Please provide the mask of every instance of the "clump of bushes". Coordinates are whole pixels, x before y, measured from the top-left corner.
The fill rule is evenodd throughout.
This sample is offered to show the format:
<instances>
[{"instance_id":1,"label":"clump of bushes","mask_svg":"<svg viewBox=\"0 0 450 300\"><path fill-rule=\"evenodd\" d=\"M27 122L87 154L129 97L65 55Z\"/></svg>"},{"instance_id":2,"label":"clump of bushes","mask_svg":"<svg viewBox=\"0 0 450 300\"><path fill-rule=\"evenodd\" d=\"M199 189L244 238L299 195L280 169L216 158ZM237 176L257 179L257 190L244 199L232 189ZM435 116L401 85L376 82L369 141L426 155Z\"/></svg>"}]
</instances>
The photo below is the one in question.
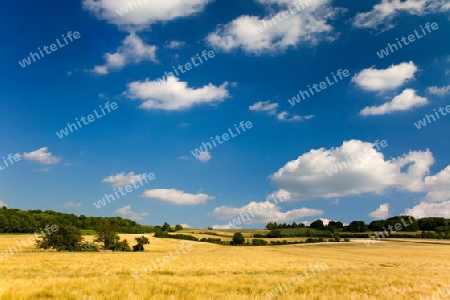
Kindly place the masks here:
<instances>
[{"instance_id":1,"label":"clump of bushes","mask_svg":"<svg viewBox=\"0 0 450 300\"><path fill-rule=\"evenodd\" d=\"M250 245L255 246L265 246L269 243L267 241L259 239L253 239L252 242L252 244Z\"/></svg>"}]
</instances>

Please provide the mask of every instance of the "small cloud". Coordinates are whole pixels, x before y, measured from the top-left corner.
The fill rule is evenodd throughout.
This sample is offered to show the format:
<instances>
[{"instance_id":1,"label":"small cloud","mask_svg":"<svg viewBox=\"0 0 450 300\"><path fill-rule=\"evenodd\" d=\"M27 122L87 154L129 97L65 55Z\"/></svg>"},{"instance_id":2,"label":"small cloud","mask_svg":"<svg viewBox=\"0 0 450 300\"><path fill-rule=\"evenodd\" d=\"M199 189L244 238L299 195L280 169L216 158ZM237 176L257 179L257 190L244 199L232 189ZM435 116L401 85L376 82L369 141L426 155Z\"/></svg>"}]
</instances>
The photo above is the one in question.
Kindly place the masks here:
<instances>
[{"instance_id":1,"label":"small cloud","mask_svg":"<svg viewBox=\"0 0 450 300\"><path fill-rule=\"evenodd\" d=\"M180 224L183 228L190 228L190 227L187 223L184 223Z\"/></svg>"},{"instance_id":2,"label":"small cloud","mask_svg":"<svg viewBox=\"0 0 450 300\"><path fill-rule=\"evenodd\" d=\"M189 125L189 123L181 122L183 123L178 124L178 127L188 127Z\"/></svg>"},{"instance_id":3,"label":"small cloud","mask_svg":"<svg viewBox=\"0 0 450 300\"><path fill-rule=\"evenodd\" d=\"M167 43L166 47L170 49L175 49L180 48L186 44L185 42L179 41L171 41Z\"/></svg>"},{"instance_id":4,"label":"small cloud","mask_svg":"<svg viewBox=\"0 0 450 300\"><path fill-rule=\"evenodd\" d=\"M383 204L381 204L377 209L369 214L370 217L374 219L386 219L389 215L389 204L387 203Z\"/></svg>"},{"instance_id":5,"label":"small cloud","mask_svg":"<svg viewBox=\"0 0 450 300\"><path fill-rule=\"evenodd\" d=\"M105 95L107 94L101 93L97 96L100 98L104 99L109 100L109 97L107 96Z\"/></svg>"},{"instance_id":6,"label":"small cloud","mask_svg":"<svg viewBox=\"0 0 450 300\"><path fill-rule=\"evenodd\" d=\"M8 207L4 202L0 200L0 208L4 206Z\"/></svg>"},{"instance_id":7,"label":"small cloud","mask_svg":"<svg viewBox=\"0 0 450 300\"><path fill-rule=\"evenodd\" d=\"M443 87L440 88L436 86L432 86L427 88L427 91L428 93L443 97L444 96L450 93L450 85Z\"/></svg>"},{"instance_id":8,"label":"small cloud","mask_svg":"<svg viewBox=\"0 0 450 300\"><path fill-rule=\"evenodd\" d=\"M411 61L410 62L406 62L396 65L392 65L386 69L375 69L372 67L368 69L363 70L357 74L352 78L352 82L356 83L360 87L365 90L370 91L382 91L393 90L403 85L409 80L414 79L414 75L418 70L417 66Z\"/></svg>"},{"instance_id":9,"label":"small cloud","mask_svg":"<svg viewBox=\"0 0 450 300\"><path fill-rule=\"evenodd\" d=\"M336 198L335 200L331 202L332 204L337 205L339 202L339 198Z\"/></svg>"},{"instance_id":10,"label":"small cloud","mask_svg":"<svg viewBox=\"0 0 450 300\"><path fill-rule=\"evenodd\" d=\"M80 203L74 203L73 201L69 201L71 202L64 203L64 208L77 208L81 207L82 204Z\"/></svg>"},{"instance_id":11,"label":"small cloud","mask_svg":"<svg viewBox=\"0 0 450 300\"><path fill-rule=\"evenodd\" d=\"M214 199L214 197L203 193L193 194L186 193L182 191L174 189L154 189L150 190L146 190L141 197L147 198L151 198L174 204L181 205L195 205L204 203L209 200Z\"/></svg>"},{"instance_id":12,"label":"small cloud","mask_svg":"<svg viewBox=\"0 0 450 300\"><path fill-rule=\"evenodd\" d=\"M226 225L213 225L212 228L215 229L240 229L243 227L233 227L232 225L228 224Z\"/></svg>"},{"instance_id":13,"label":"small cloud","mask_svg":"<svg viewBox=\"0 0 450 300\"><path fill-rule=\"evenodd\" d=\"M252 111L260 112L264 112L269 115L276 115L277 120L284 121L299 121L311 119L315 115L303 116L294 115L290 117L289 116L290 114L286 111L282 111L278 113L277 110L279 106L278 103L271 103L270 100L266 100L268 101L263 101L255 102L253 105L249 106L249 110Z\"/></svg>"},{"instance_id":14,"label":"small cloud","mask_svg":"<svg viewBox=\"0 0 450 300\"><path fill-rule=\"evenodd\" d=\"M360 111L360 115L366 116L373 115L382 115L389 114L394 112L411 110L412 108L417 107L423 106L429 103L427 98L421 97L417 95L415 90L411 89L405 89L402 93L396 96L389 102L387 102L379 106L375 106L367 107Z\"/></svg>"},{"instance_id":15,"label":"small cloud","mask_svg":"<svg viewBox=\"0 0 450 300\"><path fill-rule=\"evenodd\" d=\"M145 174L144 175L140 174L134 174L134 172L128 172L130 173L126 174L123 172L115 175L112 175L103 179L102 182L104 182L111 183L114 188L121 187L128 185L143 179Z\"/></svg>"},{"instance_id":16,"label":"small cloud","mask_svg":"<svg viewBox=\"0 0 450 300\"><path fill-rule=\"evenodd\" d=\"M62 157L56 157L54 156L49 152L47 147L43 147L35 151L26 153L23 153L23 157L27 160L28 160L43 164L56 164L60 162L61 158Z\"/></svg>"},{"instance_id":17,"label":"small cloud","mask_svg":"<svg viewBox=\"0 0 450 300\"><path fill-rule=\"evenodd\" d=\"M140 106L141 109L150 110L183 111L197 106L209 104L210 105L217 105L230 97L228 90L227 91L228 82L225 82L218 87L210 83L202 87L194 88L189 87L187 82L180 81L177 77L170 75L163 80L159 79L152 81L147 80L131 82L127 84L127 91L124 95L128 98L133 100L137 100L142 102Z\"/></svg>"},{"instance_id":18,"label":"small cloud","mask_svg":"<svg viewBox=\"0 0 450 300\"><path fill-rule=\"evenodd\" d=\"M209 161L212 157L210 153L207 151L203 151L205 152L202 152L198 155L197 155L196 159L200 161L205 163Z\"/></svg>"},{"instance_id":19,"label":"small cloud","mask_svg":"<svg viewBox=\"0 0 450 300\"><path fill-rule=\"evenodd\" d=\"M301 116L295 115L289 118L289 114L287 111L283 111L277 115L277 119L283 121L299 121L312 119L312 118L316 116L314 115Z\"/></svg>"},{"instance_id":20,"label":"small cloud","mask_svg":"<svg viewBox=\"0 0 450 300\"><path fill-rule=\"evenodd\" d=\"M149 214L144 212L142 213L137 213L132 211L130 205L123 207L116 210L115 213L118 214L124 218L127 218L136 221L142 220L145 217L149 215Z\"/></svg>"},{"instance_id":21,"label":"small cloud","mask_svg":"<svg viewBox=\"0 0 450 300\"><path fill-rule=\"evenodd\" d=\"M279 106L278 103L270 103L270 100L266 100L268 101L260 101L255 103L251 106L249 106L249 110L252 111L264 111L269 113L270 114L275 114L276 110L278 107Z\"/></svg>"},{"instance_id":22,"label":"small cloud","mask_svg":"<svg viewBox=\"0 0 450 300\"><path fill-rule=\"evenodd\" d=\"M179 159L184 160L189 160L189 157L185 156L180 156Z\"/></svg>"}]
</instances>

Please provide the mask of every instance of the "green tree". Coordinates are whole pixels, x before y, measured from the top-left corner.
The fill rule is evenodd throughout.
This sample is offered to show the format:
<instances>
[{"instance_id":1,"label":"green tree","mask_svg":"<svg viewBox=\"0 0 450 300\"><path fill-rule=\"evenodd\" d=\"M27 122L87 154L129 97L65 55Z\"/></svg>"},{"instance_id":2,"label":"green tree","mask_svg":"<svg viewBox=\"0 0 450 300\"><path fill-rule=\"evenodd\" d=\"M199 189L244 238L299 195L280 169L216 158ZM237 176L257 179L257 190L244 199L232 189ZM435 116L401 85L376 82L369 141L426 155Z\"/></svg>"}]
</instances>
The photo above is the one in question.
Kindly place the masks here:
<instances>
[{"instance_id":1,"label":"green tree","mask_svg":"<svg viewBox=\"0 0 450 300\"><path fill-rule=\"evenodd\" d=\"M347 226L347 230L353 232L363 232L368 231L367 225L366 225L364 221L353 221Z\"/></svg>"},{"instance_id":2,"label":"green tree","mask_svg":"<svg viewBox=\"0 0 450 300\"><path fill-rule=\"evenodd\" d=\"M38 237L42 239L36 240L36 247L39 249L47 249L52 248L58 251L76 251L80 250L80 243L82 239L81 232L78 228L70 225L61 224L57 227L58 229L57 231L50 234L48 234Z\"/></svg>"},{"instance_id":3,"label":"green tree","mask_svg":"<svg viewBox=\"0 0 450 300\"><path fill-rule=\"evenodd\" d=\"M243 235L241 234L243 233L237 232L236 232L233 237L232 239L232 243L235 245L240 245L245 243L245 239Z\"/></svg>"},{"instance_id":4,"label":"green tree","mask_svg":"<svg viewBox=\"0 0 450 300\"><path fill-rule=\"evenodd\" d=\"M310 228L318 229L319 230L323 230L324 228L324 224L322 220L319 219L315 221L310 224Z\"/></svg>"},{"instance_id":5,"label":"green tree","mask_svg":"<svg viewBox=\"0 0 450 300\"><path fill-rule=\"evenodd\" d=\"M182 225L178 224L175 226L175 231L179 231L184 229L183 228Z\"/></svg>"},{"instance_id":6,"label":"green tree","mask_svg":"<svg viewBox=\"0 0 450 300\"><path fill-rule=\"evenodd\" d=\"M144 251L144 245L149 244L151 244L150 243L147 237L143 236L140 237L136 238L135 239L137 243L137 244L133 246L133 251Z\"/></svg>"},{"instance_id":7,"label":"green tree","mask_svg":"<svg viewBox=\"0 0 450 300\"><path fill-rule=\"evenodd\" d=\"M103 245L102 249L107 250L114 250L115 246L115 245L120 239L117 233L116 232L116 226L112 226L109 221L109 220L105 221L102 221L96 229L97 233L96 238L95 236L94 242L98 242L103 244Z\"/></svg>"},{"instance_id":8,"label":"green tree","mask_svg":"<svg viewBox=\"0 0 450 300\"><path fill-rule=\"evenodd\" d=\"M164 231L169 232L173 231L172 230L172 229L169 223L167 222L165 222L162 227L161 229Z\"/></svg>"}]
</instances>

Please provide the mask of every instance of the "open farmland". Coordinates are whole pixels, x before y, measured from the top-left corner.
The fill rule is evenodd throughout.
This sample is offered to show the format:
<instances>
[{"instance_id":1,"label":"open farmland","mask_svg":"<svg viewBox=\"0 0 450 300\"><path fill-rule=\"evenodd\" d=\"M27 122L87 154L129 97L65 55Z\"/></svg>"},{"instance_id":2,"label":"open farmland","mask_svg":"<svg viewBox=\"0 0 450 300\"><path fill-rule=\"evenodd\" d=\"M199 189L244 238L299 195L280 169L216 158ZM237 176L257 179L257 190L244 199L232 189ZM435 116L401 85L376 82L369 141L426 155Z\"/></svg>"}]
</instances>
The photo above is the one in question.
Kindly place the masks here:
<instances>
[{"instance_id":1,"label":"open farmland","mask_svg":"<svg viewBox=\"0 0 450 300\"><path fill-rule=\"evenodd\" d=\"M435 294L450 283L450 261L448 257L450 245L409 242L383 241L369 247L357 240L349 243L327 243L280 246L252 247L234 247L150 237L150 243L144 253L79 253L40 251L29 248L0 261L0 299L149 299L271 299L267 294L283 284L288 288L272 299L418 299ZM159 258L169 255L169 251L179 248L181 243L192 244L192 250L173 259L164 265L135 279L132 274ZM19 240L33 235L0 235L0 250L4 250ZM306 271L310 276L300 283L291 282L292 278L304 275ZM327 270L310 271L316 263L326 264ZM121 235L121 238L132 239L138 235ZM89 241L93 236L84 236Z\"/></svg>"}]
</instances>

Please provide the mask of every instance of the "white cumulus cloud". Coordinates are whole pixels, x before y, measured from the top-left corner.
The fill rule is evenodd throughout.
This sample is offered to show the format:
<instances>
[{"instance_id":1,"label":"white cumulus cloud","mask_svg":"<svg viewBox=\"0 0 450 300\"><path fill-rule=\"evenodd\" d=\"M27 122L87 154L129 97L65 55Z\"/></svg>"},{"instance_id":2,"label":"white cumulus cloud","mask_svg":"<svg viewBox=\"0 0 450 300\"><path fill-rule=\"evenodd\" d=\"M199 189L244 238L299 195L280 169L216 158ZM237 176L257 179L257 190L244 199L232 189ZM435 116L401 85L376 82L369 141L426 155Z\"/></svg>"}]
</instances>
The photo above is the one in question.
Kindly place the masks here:
<instances>
[{"instance_id":1,"label":"white cumulus cloud","mask_svg":"<svg viewBox=\"0 0 450 300\"><path fill-rule=\"evenodd\" d=\"M405 111L410 110L415 107L423 106L429 103L427 98L422 97L418 96L414 90L410 89L405 89L402 93L394 97L391 101L378 106L366 107L359 113L364 116L373 115L382 115L391 113L399 111Z\"/></svg>"},{"instance_id":2,"label":"white cumulus cloud","mask_svg":"<svg viewBox=\"0 0 450 300\"><path fill-rule=\"evenodd\" d=\"M61 157L59 157L53 156L51 152L49 152L47 147L43 147L35 151L30 152L26 152L22 155L24 159L32 161L43 164L56 164L60 162L61 161Z\"/></svg>"},{"instance_id":3,"label":"white cumulus cloud","mask_svg":"<svg viewBox=\"0 0 450 300\"><path fill-rule=\"evenodd\" d=\"M136 183L144 178L142 174L134 174L134 172L130 172L127 174L124 172L121 173L117 173L116 175L111 175L103 179L102 182L104 182L111 183L113 187L117 188L118 187L122 187L133 183L134 182Z\"/></svg>"},{"instance_id":4,"label":"white cumulus cloud","mask_svg":"<svg viewBox=\"0 0 450 300\"><path fill-rule=\"evenodd\" d=\"M82 0L83 8L90 11L100 20L106 20L108 23L116 25L122 28L145 28L152 24L165 21L169 21L184 17L190 16L203 11L204 7L212 0L177 0L151 1L140 0L141 4L136 0L132 1L124 0ZM119 14L121 7L128 8L126 13ZM129 6L129 2L135 2L137 5Z\"/></svg>"},{"instance_id":5,"label":"white cumulus cloud","mask_svg":"<svg viewBox=\"0 0 450 300\"><path fill-rule=\"evenodd\" d=\"M108 74L112 70L118 70L122 69L125 65L133 63L136 64L142 61L148 60L149 61L158 62L156 58L156 53L157 47L155 46L145 45L143 41L134 33L130 33L122 42L122 44L115 53L108 53L104 54L105 64L96 66L90 71L99 75L104 75Z\"/></svg>"},{"instance_id":6,"label":"white cumulus cloud","mask_svg":"<svg viewBox=\"0 0 450 300\"><path fill-rule=\"evenodd\" d=\"M384 219L388 218L389 214L389 204L387 203L383 204L381 204L377 209L369 214L370 217L374 219Z\"/></svg>"},{"instance_id":7,"label":"white cumulus cloud","mask_svg":"<svg viewBox=\"0 0 450 300\"><path fill-rule=\"evenodd\" d=\"M381 193L387 188L392 187L413 192L421 192L426 190L424 179L434 161L432 153L428 151L412 151L397 158L385 159L383 153L373 148L374 144L357 140L344 141L341 147L327 149L313 149L293 160L288 162L276 172L270 176L272 184L278 188L286 190L290 193L291 197L289 201L339 197L369 193ZM359 152L361 159L357 159Z\"/></svg>"},{"instance_id":8,"label":"white cumulus cloud","mask_svg":"<svg viewBox=\"0 0 450 300\"><path fill-rule=\"evenodd\" d=\"M208 162L212 157L212 156L208 151L205 151L201 152L198 156L197 154L196 159L204 163Z\"/></svg>"},{"instance_id":9,"label":"white cumulus cloud","mask_svg":"<svg viewBox=\"0 0 450 300\"><path fill-rule=\"evenodd\" d=\"M432 86L427 88L427 91L428 93L443 97L444 96L450 93L450 85L442 87Z\"/></svg>"},{"instance_id":10,"label":"white cumulus cloud","mask_svg":"<svg viewBox=\"0 0 450 300\"><path fill-rule=\"evenodd\" d=\"M353 23L354 27L380 29L387 30L393 28L396 24L393 23L394 18L402 14L407 14L421 16L429 13L442 12L446 12L450 10L450 3L446 0L382 0L381 3L377 4L368 12L358 13L355 17Z\"/></svg>"},{"instance_id":11,"label":"white cumulus cloud","mask_svg":"<svg viewBox=\"0 0 450 300\"><path fill-rule=\"evenodd\" d=\"M209 200L216 198L202 193L192 194L186 193L182 191L174 189L153 189L151 190L147 190L143 193L142 197L155 199L174 204L181 205L195 205L205 203Z\"/></svg>"},{"instance_id":12,"label":"white cumulus cloud","mask_svg":"<svg viewBox=\"0 0 450 300\"><path fill-rule=\"evenodd\" d=\"M322 210L313 209L304 207L302 208L290 210L282 212L278 206L269 201L259 202L253 201L242 207L221 206L214 209L210 216L223 220L227 220L234 226L238 226L244 224L266 223L271 221L280 222L292 222L300 218L311 216L319 216L323 214Z\"/></svg>"},{"instance_id":13,"label":"white cumulus cloud","mask_svg":"<svg viewBox=\"0 0 450 300\"><path fill-rule=\"evenodd\" d=\"M418 69L412 61L408 63L404 62L397 65L392 65L386 69L375 69L372 67L368 69L363 70L357 74L352 78L352 82L354 82L360 87L365 90L372 91L383 91L395 89L401 86L406 82L414 78L414 75Z\"/></svg>"},{"instance_id":14,"label":"white cumulus cloud","mask_svg":"<svg viewBox=\"0 0 450 300\"><path fill-rule=\"evenodd\" d=\"M137 99L142 101L140 108L150 110L166 110L170 111L175 110L181 110L190 108L196 105L207 104L215 104L223 101L230 96L226 88L229 82L224 82L221 86L217 87L210 83L207 85L196 89L187 87L187 82L180 82L178 77L170 76L163 82L149 81L148 79L145 81L132 82L128 84L128 90L126 93L127 97L131 99Z\"/></svg>"},{"instance_id":15,"label":"white cumulus cloud","mask_svg":"<svg viewBox=\"0 0 450 300\"><path fill-rule=\"evenodd\" d=\"M243 15L228 23L219 25L214 32L210 33L206 39L209 44L218 49L225 51L230 51L234 49L241 49L248 53L258 55L283 51L290 47L294 48L301 43L309 45L314 45L318 43L320 39L332 41L336 38L336 34L333 35L333 28L328 22L334 19L338 12L343 10L331 7L331 0L316 0L312 1L310 6L299 7L300 10L296 9L292 1L275 0L271 1L263 0L256 0L267 8L267 15L262 17L257 16ZM276 6L278 17L273 16L273 6ZM284 11L290 16L281 18ZM318 36L325 34L324 38ZM293 10L288 10L290 5Z\"/></svg>"},{"instance_id":16,"label":"white cumulus cloud","mask_svg":"<svg viewBox=\"0 0 450 300\"><path fill-rule=\"evenodd\" d=\"M116 210L115 209L115 213L120 215L121 217L130 219L136 221L142 220L145 217L149 215L149 214L144 212L140 213L133 212L130 205L123 207Z\"/></svg>"}]
</instances>

